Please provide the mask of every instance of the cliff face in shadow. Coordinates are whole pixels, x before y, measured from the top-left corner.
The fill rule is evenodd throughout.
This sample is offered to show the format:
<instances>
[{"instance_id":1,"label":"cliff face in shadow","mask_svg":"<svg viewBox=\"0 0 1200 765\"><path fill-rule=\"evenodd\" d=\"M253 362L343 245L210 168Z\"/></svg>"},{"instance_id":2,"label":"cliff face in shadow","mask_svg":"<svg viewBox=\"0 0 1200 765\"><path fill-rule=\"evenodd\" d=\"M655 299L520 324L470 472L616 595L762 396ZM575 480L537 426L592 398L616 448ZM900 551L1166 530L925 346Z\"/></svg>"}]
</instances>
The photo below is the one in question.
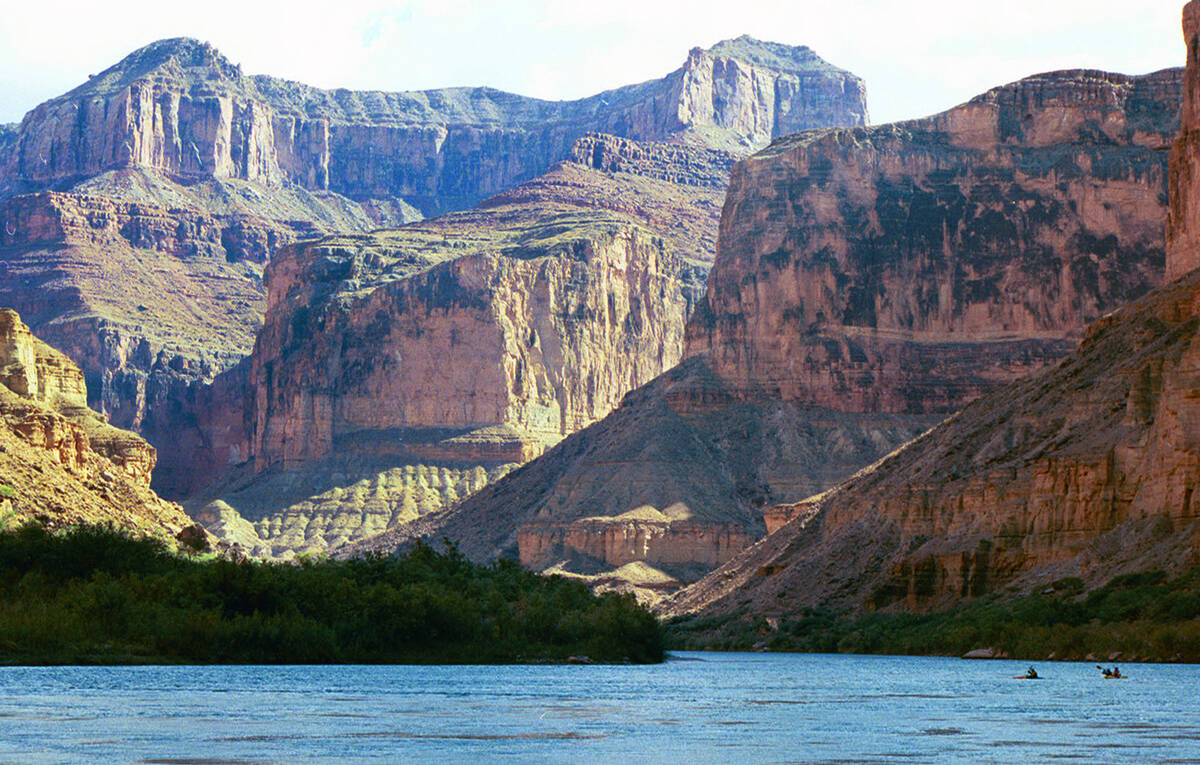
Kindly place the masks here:
<instances>
[{"instance_id":1,"label":"cliff face in shadow","mask_svg":"<svg viewBox=\"0 0 1200 765\"><path fill-rule=\"evenodd\" d=\"M1087 323L1162 282L1164 252L1162 221L1166 211L1167 149L1178 126L1182 71L1170 70L1139 78L1084 71L1043 74L994 90L943 114L917 121L865 129L816 131L781 140L735 168L721 234L721 255L710 277L708 298L688 328L688 355L706 354L715 372L740 391L851 411L950 413L987 390L1058 360L1075 345Z\"/></svg>"},{"instance_id":2,"label":"cliff face in shadow","mask_svg":"<svg viewBox=\"0 0 1200 765\"><path fill-rule=\"evenodd\" d=\"M943 608L967 598L1014 588L1021 592L1074 576L1095 587L1120 574L1160 569L1178 573L1200 564L1200 514L1195 501L1200 454L1195 436L1200 415L1193 396L1197 384L1200 275L1194 271L1094 324L1079 350L1056 367L993 391L889 458L793 513L789 523L696 585L680 593L667 607L669 613L726 613L746 607L748 613L774 615L812 606L853 610L883 608L919 611Z\"/></svg>"}]
</instances>

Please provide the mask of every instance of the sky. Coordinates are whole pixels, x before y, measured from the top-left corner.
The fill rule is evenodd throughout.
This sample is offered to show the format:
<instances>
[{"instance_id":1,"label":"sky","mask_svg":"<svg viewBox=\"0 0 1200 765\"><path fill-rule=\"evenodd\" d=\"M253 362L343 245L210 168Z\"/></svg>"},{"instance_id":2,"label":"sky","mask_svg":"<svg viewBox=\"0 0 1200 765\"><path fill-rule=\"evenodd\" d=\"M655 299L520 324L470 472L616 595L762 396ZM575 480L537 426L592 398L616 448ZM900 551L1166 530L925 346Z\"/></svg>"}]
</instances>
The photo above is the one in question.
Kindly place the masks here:
<instances>
[{"instance_id":1,"label":"sky","mask_svg":"<svg viewBox=\"0 0 1200 765\"><path fill-rule=\"evenodd\" d=\"M689 49L742 35L813 48L823 58L866 79L872 123L920 117L947 109L995 86L1046 70L1087 67L1136 74L1184 64L1185 55L1180 26L1182 0L789 0L607 0L597 3L544 0L339 0L311 4L246 0L92 0L0 0L0 123L15 122L36 105L74 87L142 45L164 37L190 36L210 42L247 73L269 74L328 88L400 90L483 85L546 99L570 99L662 76L682 65Z\"/></svg>"}]
</instances>

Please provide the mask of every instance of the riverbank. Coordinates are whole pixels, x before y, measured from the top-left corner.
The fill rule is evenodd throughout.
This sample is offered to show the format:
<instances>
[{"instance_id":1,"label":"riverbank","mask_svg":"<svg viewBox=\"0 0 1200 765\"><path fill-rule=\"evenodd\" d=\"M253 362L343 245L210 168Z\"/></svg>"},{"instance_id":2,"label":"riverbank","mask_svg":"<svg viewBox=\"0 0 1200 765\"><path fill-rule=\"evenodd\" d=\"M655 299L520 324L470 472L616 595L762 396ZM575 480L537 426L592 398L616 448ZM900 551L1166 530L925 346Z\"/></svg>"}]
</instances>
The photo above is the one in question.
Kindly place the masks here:
<instances>
[{"instance_id":1,"label":"riverbank","mask_svg":"<svg viewBox=\"0 0 1200 765\"><path fill-rule=\"evenodd\" d=\"M1067 578L1031 596L980 599L946 612L920 615L877 613L851 617L817 609L778 618L749 617L740 613L718 617L682 617L666 624L668 647L674 650L758 650L795 652L959 656L980 648L991 649L994 656L1027 660L1122 661L1173 661L1200 662L1200 568L1174 580L1159 572L1118 577L1100 589L1085 593L1081 581Z\"/></svg>"}]
</instances>

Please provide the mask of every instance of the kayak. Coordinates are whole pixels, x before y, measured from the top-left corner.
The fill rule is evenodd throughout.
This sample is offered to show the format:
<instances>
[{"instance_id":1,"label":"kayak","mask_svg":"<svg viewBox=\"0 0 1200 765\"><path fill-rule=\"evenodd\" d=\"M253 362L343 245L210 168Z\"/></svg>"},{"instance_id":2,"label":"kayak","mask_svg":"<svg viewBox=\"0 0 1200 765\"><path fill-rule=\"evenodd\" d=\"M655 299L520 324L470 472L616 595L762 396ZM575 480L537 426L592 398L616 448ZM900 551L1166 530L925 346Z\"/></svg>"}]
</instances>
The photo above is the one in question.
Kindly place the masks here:
<instances>
[{"instance_id":1,"label":"kayak","mask_svg":"<svg viewBox=\"0 0 1200 765\"><path fill-rule=\"evenodd\" d=\"M1022 680L1040 680L1045 679L1040 676L1034 677L1030 677L1026 675L1022 675L1020 676L1013 676L1012 680L1013 679Z\"/></svg>"}]
</instances>

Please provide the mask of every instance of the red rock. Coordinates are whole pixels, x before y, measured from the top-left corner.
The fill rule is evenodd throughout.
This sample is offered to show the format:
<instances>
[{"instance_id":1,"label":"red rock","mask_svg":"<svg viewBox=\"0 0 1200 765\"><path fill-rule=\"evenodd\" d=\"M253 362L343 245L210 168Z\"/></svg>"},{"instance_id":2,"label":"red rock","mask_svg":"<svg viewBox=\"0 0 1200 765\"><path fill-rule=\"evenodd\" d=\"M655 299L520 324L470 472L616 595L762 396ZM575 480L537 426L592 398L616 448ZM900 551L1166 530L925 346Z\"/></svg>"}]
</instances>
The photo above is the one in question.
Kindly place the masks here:
<instances>
[{"instance_id":1,"label":"red rock","mask_svg":"<svg viewBox=\"0 0 1200 765\"><path fill-rule=\"evenodd\" d=\"M792 522L665 604L665 612L777 614L814 606L843 609L935 610L986 594L1028 592L1070 576L1094 588L1121 574L1152 571L1180 574L1200 566L1200 509L1196 500L1200 470L1200 404L1196 396L1200 372L1200 270L1195 269L1092 324L1078 350L1055 367L1010 384L983 397L892 456L826 494L804 522ZM1184 9L1189 58L1184 129L1171 157L1171 257L1174 271L1188 269L1190 220L1179 212L1193 209L1198 192L1189 175L1200 150L1189 140L1200 83L1196 16L1200 2ZM766 565L781 572L766 581L754 575Z\"/></svg>"},{"instance_id":2,"label":"red rock","mask_svg":"<svg viewBox=\"0 0 1200 765\"><path fill-rule=\"evenodd\" d=\"M1197 191L1197 183L1200 179L1200 59L1200 5L1190 1L1183 9L1183 32L1187 49L1187 70L1180 130L1171 151L1170 207L1167 219L1167 279L1174 279L1200 265L1200 195Z\"/></svg>"},{"instance_id":3,"label":"red rock","mask_svg":"<svg viewBox=\"0 0 1200 765\"><path fill-rule=\"evenodd\" d=\"M813 131L777 140L767 149L735 166L721 224L717 257L706 295L688 323L685 363L627 397L613 414L455 508L364 541L359 549L389 549L411 537L447 535L471 556L485 559L517 553L525 524L570 526L584 516L618 516L636 507L686 506L694 522L740 524L755 537L764 531L763 508L799 501L838 484L977 397L1067 356L1088 323L1161 282L1167 146L1177 126L1182 72L1173 70L1140 77L1078 71L1039 75L992 91L939 116L890 126ZM791 506L767 513L772 527L808 510ZM788 578L766 563L774 573L767 581Z\"/></svg>"}]
</instances>

